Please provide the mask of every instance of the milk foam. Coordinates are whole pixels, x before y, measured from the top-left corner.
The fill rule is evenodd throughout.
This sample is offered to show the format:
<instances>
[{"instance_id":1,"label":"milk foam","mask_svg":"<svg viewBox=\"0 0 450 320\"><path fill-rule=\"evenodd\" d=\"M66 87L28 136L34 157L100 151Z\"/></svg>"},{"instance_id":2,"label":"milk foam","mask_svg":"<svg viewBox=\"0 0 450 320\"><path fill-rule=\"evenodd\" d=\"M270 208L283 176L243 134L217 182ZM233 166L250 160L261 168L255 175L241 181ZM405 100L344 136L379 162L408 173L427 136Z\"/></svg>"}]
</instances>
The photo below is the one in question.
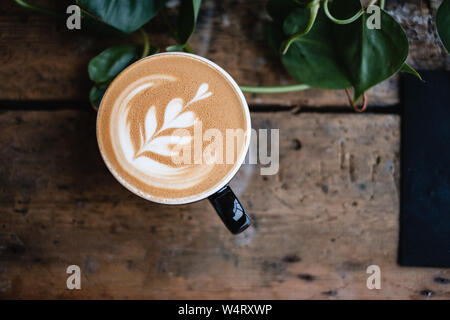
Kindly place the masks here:
<instances>
[{"instance_id":1,"label":"milk foam","mask_svg":"<svg viewBox=\"0 0 450 320\"><path fill-rule=\"evenodd\" d=\"M141 60L128 67L109 86L101 102L97 119L97 136L102 157L110 171L119 182L132 192L144 198L155 202L171 204L189 203L205 198L222 188L235 174L244 160L250 141L251 124L249 111L244 97L237 84L224 70L207 59L186 53L161 53ZM225 146L225 136L228 130L243 130L245 134L244 139L237 139L235 144ZM230 161L223 162L221 156L230 152L237 156ZM218 132L219 136L211 139L210 132ZM224 145L216 144L217 141L222 141ZM224 151L215 154L214 150Z\"/></svg>"},{"instance_id":2,"label":"milk foam","mask_svg":"<svg viewBox=\"0 0 450 320\"><path fill-rule=\"evenodd\" d=\"M190 188L198 184L207 178L215 163L195 165L170 166L159 161L159 156L166 157L173 157L175 150L181 150L175 146L191 143L193 137L172 135L167 132L172 129L193 127L199 119L195 113L188 108L202 99L207 99L213 94L209 89L208 83L202 83L196 92L193 92L191 101L184 102L182 98L173 97L165 108L163 121L159 124L155 109L163 106L150 106L142 123L135 123L129 118L132 107L130 103L134 97L144 92L149 91L167 82L180 81L175 76L158 74L140 79L130 84L120 95L113 106L114 111L110 119L110 131L112 144L119 163L128 173L144 183L159 188L169 188L178 190ZM133 144L131 133L133 126L139 130L139 143L137 147Z\"/></svg>"}]
</instances>

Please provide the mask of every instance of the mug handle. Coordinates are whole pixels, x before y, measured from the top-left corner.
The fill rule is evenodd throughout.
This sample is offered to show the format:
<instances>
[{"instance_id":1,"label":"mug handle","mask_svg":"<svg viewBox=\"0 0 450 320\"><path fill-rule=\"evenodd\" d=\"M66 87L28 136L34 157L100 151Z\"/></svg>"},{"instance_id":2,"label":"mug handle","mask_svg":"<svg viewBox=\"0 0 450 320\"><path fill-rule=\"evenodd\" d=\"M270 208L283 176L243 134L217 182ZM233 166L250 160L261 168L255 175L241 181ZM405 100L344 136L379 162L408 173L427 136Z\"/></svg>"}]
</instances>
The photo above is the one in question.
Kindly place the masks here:
<instances>
[{"instance_id":1,"label":"mug handle","mask_svg":"<svg viewBox=\"0 0 450 320\"><path fill-rule=\"evenodd\" d=\"M228 185L226 185L218 191L212 195L208 197L210 202L225 225L233 234L237 234L242 232L250 226L250 219L245 210L242 206L238 199Z\"/></svg>"}]
</instances>

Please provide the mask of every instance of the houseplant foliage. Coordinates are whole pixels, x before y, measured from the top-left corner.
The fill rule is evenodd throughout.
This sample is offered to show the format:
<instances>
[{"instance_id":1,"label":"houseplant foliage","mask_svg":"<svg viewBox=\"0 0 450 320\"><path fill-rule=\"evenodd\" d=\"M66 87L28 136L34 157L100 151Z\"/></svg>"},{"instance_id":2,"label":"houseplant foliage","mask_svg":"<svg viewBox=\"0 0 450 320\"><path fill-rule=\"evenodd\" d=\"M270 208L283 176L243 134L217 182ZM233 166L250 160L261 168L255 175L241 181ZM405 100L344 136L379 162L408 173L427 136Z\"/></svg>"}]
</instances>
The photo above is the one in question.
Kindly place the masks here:
<instances>
[{"instance_id":1,"label":"houseplant foliage","mask_svg":"<svg viewBox=\"0 0 450 320\"><path fill-rule=\"evenodd\" d=\"M109 84L119 73L129 65L143 57L159 52L159 49L152 45L148 35L144 29L145 25L157 16L161 17L176 43L166 48L167 51L180 51L193 52L189 47L188 42L195 28L202 0L182 0L179 7L179 12L176 21L171 22L165 10L165 5L168 0L77 0L76 4L80 7L83 29L95 34L99 34L103 37L120 38L135 33L139 33L143 42L139 44L133 43L110 47L101 52L89 62L88 69L89 77L94 83L89 95L90 101L93 107L97 108ZM67 18L66 14L39 7L22 0L13 0L18 4L28 9L63 19Z\"/></svg>"},{"instance_id":2,"label":"houseplant foliage","mask_svg":"<svg viewBox=\"0 0 450 320\"><path fill-rule=\"evenodd\" d=\"M267 0L267 11L272 20L267 29L266 35L269 46L278 53L287 72L301 83L291 85L267 87L253 86L241 86L242 91L256 93L280 93L307 89L312 87L327 89L346 89L350 102L354 107L367 90L392 76L399 71L409 72L419 77L418 73L405 62L409 52L408 40L403 29L389 13L384 10L385 0L369 0L364 7L359 0ZM201 0L181 0L178 9L178 17L175 22L169 18L165 6L167 0L76 0L82 12L82 23L88 31L98 32L115 37L139 32L142 39L140 44L133 43L107 48L91 60L88 67L89 78L95 83L90 93L90 101L94 107L98 106L105 91L111 81L126 67L141 58L159 52L159 48L152 45L144 28L147 23L156 17L161 18L176 43L166 48L165 51L178 51L193 52L188 43L195 28L200 11ZM448 49L450 45L449 14L450 0L444 0L437 14L436 25L444 46ZM55 16L67 16L47 9L31 5L22 0L13 0L17 3L29 9ZM374 5L378 10L379 28L370 27L369 20L373 19ZM348 94L353 87L353 98Z\"/></svg>"},{"instance_id":3,"label":"houseplant foliage","mask_svg":"<svg viewBox=\"0 0 450 320\"><path fill-rule=\"evenodd\" d=\"M419 77L418 73L405 62L409 51L408 39L402 27L384 9L384 1L371 1L364 8L359 0L334 0L330 5L328 0L321 1L317 0L300 2L295 0L269 0L267 7L272 20L267 32L268 40L272 48L280 54L282 63L290 74L302 83L312 87L328 89L348 89L353 87L354 95L350 104L354 105L368 89L389 78L400 70L412 73ZM370 7L378 4L378 27L373 27L369 20L373 18L375 10Z\"/></svg>"},{"instance_id":4,"label":"houseplant foliage","mask_svg":"<svg viewBox=\"0 0 450 320\"><path fill-rule=\"evenodd\" d=\"M123 33L128 34L133 32L139 29L155 16L163 7L166 1L166 0L141 1L125 0L110 0L106 1L90 0L77 0L76 2L82 10L85 18L97 20L100 23L102 23L112 27Z\"/></svg>"},{"instance_id":5,"label":"houseplant foliage","mask_svg":"<svg viewBox=\"0 0 450 320\"><path fill-rule=\"evenodd\" d=\"M450 0L444 0L437 12L436 21L437 30L443 44L447 51L448 52L450 53Z\"/></svg>"},{"instance_id":6,"label":"houseplant foliage","mask_svg":"<svg viewBox=\"0 0 450 320\"><path fill-rule=\"evenodd\" d=\"M318 1L313 1L303 6L295 5L297 1L286 1L270 0L268 6L269 14L274 18L269 33L272 45L280 52L282 62L288 72L299 81L312 87L328 89L344 89L354 87L354 103L358 100L369 88L389 78L402 68L408 55L409 49L407 37L401 26L384 10L380 10L381 17L380 29L369 29L367 22L369 15L358 0L335 0L328 6L328 1L324 1L324 6ZM357 16L352 20L351 15ZM331 17L326 14L327 9Z\"/></svg>"},{"instance_id":7,"label":"houseplant foliage","mask_svg":"<svg viewBox=\"0 0 450 320\"><path fill-rule=\"evenodd\" d=\"M103 51L91 60L88 66L89 77L95 84L92 88L89 96L92 106L97 108L110 82L126 67L139 59L158 52L160 50L150 44L148 35L142 27L163 10L167 0L152 0L148 1L120 0L109 1L99 0L77 0L78 4L82 9L84 19L105 25L124 34L129 34L137 31L142 35L143 45L124 45L111 47ZM189 52L188 40L194 31L199 10L202 0L181 1L179 19L173 26L169 20L166 13L162 11L161 15L178 44L165 48L169 51L183 50Z\"/></svg>"}]
</instances>

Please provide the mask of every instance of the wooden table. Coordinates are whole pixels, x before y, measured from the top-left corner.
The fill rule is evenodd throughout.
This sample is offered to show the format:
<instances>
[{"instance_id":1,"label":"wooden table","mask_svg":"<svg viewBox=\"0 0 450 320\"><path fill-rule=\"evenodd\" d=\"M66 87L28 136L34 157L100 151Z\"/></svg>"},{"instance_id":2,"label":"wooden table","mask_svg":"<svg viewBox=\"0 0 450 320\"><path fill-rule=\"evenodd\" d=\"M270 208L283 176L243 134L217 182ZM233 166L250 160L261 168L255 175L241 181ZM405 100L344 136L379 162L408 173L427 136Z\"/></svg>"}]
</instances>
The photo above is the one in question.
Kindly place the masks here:
<instances>
[{"instance_id":1,"label":"wooden table","mask_svg":"<svg viewBox=\"0 0 450 320\"><path fill-rule=\"evenodd\" d=\"M176 207L153 204L128 192L115 181L102 162L95 139L95 112L88 107L87 96L90 84L85 70L89 59L110 44L112 40L99 40L78 32L65 30L63 23L28 12L6 0L1 0L0 8L0 298L54 298L221 299L382 299L450 299L450 269L406 268L397 266L399 204L400 118L399 77L395 78L371 90L369 111L358 115L351 111L342 92L318 90L271 96L248 95L254 128L280 128L280 172L273 176L260 176L258 166L244 165L231 183L253 217L253 227L237 237L229 234L206 201ZM225 67L240 84L283 84L292 82L263 41L264 1L212 1L204 1L197 32L191 42L196 51ZM450 60L439 45L432 27L432 17L437 5L435 1L411 1L406 4L388 0L388 8L405 27L411 41L410 64L421 69L449 69ZM66 267L75 264L82 269L82 290L66 289ZM382 268L382 290L368 290L366 268L374 263ZM170 43L162 27L156 22L151 25L152 42L160 45Z\"/></svg>"}]
</instances>

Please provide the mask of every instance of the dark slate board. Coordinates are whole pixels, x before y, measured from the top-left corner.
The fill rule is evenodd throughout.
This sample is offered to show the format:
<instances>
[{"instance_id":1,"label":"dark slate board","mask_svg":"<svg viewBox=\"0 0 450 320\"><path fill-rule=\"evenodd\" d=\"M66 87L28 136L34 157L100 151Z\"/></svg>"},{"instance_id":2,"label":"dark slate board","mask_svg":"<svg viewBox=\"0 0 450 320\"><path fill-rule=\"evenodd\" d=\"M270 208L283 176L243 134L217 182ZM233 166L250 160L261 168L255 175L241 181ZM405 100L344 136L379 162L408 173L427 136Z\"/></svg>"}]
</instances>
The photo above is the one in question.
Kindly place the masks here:
<instances>
[{"instance_id":1,"label":"dark slate board","mask_svg":"<svg viewBox=\"0 0 450 320\"><path fill-rule=\"evenodd\" d=\"M399 255L399 264L406 266L450 267L450 73L443 71L421 71L425 83L409 75L404 76L402 92L402 156L400 236Z\"/></svg>"}]
</instances>

